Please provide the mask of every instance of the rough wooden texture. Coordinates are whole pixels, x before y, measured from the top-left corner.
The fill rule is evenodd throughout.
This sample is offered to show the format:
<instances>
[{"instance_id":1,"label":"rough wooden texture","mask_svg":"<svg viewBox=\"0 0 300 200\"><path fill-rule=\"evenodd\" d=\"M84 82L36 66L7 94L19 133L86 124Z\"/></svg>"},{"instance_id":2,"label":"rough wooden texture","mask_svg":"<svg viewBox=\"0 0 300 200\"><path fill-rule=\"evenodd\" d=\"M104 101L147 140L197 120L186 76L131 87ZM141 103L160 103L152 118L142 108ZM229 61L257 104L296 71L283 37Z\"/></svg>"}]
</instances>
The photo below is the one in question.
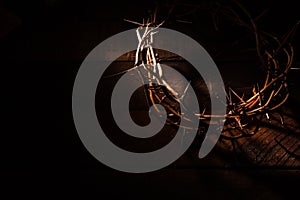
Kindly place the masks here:
<instances>
[{"instance_id":1,"label":"rough wooden texture","mask_svg":"<svg viewBox=\"0 0 300 200\"><path fill-rule=\"evenodd\" d=\"M200 167L206 166L223 167L250 166L261 167L295 168L300 166L300 126L297 112L293 107L295 102L287 102L283 107L269 114L270 120L264 114L262 122L258 131L255 135L232 140L227 140L221 137L212 152L207 159L201 160L197 157L199 149L201 145L201 137L196 137L195 143L187 153L187 156L179 159L173 166L176 167L189 167L193 166ZM224 80L226 86L231 86L240 94L252 91L252 86L263 77L255 67L255 62L250 62L232 63L228 62L226 63L217 63ZM159 137L152 138L151 143L134 141L131 146L125 143L131 139L121 138L113 134L114 141L119 144L124 143L123 147L129 146L136 151L140 148L146 151L154 148L161 147L173 138L177 131L168 126ZM131 100L136 104L132 113L138 123L143 124L147 115L147 109L145 109L145 98L140 97L144 95L144 91L140 91L133 96ZM124 72L133 66L132 53L125 55L119 60L111 65L109 69L106 73L110 75L120 72ZM174 61L166 61L163 63L173 68L188 76L192 73L189 70L190 64L182 60L176 61L177 56ZM195 91L205 91L205 83L201 81L195 85ZM105 85L112 81L117 81L119 75L110 79L105 79ZM291 90L291 99L295 99L297 96L296 90ZM161 54L167 57L172 57L172 53L164 52ZM284 122L282 125L280 115L281 114ZM105 102L102 94L101 103ZM109 128L110 132L114 132L113 128ZM111 89L106 88L108 94ZM292 77L292 83L296 79Z\"/></svg>"},{"instance_id":2,"label":"rough wooden texture","mask_svg":"<svg viewBox=\"0 0 300 200\"><path fill-rule=\"evenodd\" d=\"M232 151L237 154L241 155L252 163L258 166L287 167L300 167L300 128L299 124L291 112L285 107L283 114L284 124L281 123L280 116L278 112L272 113L269 120L265 117L261 126L258 132L254 135L250 137L246 137L234 140L229 141L224 139L220 140L217 145L225 151Z\"/></svg>"}]
</instances>

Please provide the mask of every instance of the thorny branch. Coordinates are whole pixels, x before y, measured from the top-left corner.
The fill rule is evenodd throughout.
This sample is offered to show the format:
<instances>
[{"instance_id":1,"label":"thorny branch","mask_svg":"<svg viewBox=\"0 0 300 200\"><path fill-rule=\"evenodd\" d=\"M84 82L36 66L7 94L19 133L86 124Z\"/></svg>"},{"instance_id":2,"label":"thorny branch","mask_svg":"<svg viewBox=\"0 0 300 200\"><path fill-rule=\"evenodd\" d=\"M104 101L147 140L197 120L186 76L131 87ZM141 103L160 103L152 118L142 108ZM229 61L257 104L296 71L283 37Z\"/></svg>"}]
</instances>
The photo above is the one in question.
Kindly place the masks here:
<instances>
[{"instance_id":1,"label":"thorny branch","mask_svg":"<svg viewBox=\"0 0 300 200\"><path fill-rule=\"evenodd\" d=\"M263 84L255 84L252 90L252 96L249 97L241 96L232 88L227 88L227 112L225 118L225 126L222 132L223 139L233 139L253 135L258 131L260 123L264 116L269 120L269 113L275 111L285 103L289 97L289 93L287 81L287 74L293 65L294 55L294 50L292 45L288 42L295 29L291 31L281 40L270 34L260 30L256 23L256 21L262 14L254 19L250 14L237 0L236 2L238 6L249 19L250 25L240 18L236 12L232 9L223 10L226 14L238 21L240 25L246 27L254 33L257 53L262 65L266 70L266 76ZM140 70L146 70L149 79L155 79L158 84L165 86L165 90L161 87L151 84L146 89L146 94L154 107L156 102L161 103L168 111L170 116L176 116L180 118L181 114L177 107L173 105L172 101L180 103L184 97L185 93L180 97L178 93L165 79L163 71L152 46L155 34L159 34L156 29L164 23L156 24L156 10L150 20L145 23L139 23L128 20L127 21L139 25L136 31L138 40L139 41L135 56L135 69ZM203 112L195 114L202 123L211 124L216 122L225 116L217 115L212 115L206 112L206 107ZM178 118L168 118L167 122L173 125L180 126ZM181 120L191 120L185 117ZM203 127L199 127L199 130L203 130ZM189 129L188 126L183 128ZM185 90L189 87L189 84Z\"/></svg>"}]
</instances>

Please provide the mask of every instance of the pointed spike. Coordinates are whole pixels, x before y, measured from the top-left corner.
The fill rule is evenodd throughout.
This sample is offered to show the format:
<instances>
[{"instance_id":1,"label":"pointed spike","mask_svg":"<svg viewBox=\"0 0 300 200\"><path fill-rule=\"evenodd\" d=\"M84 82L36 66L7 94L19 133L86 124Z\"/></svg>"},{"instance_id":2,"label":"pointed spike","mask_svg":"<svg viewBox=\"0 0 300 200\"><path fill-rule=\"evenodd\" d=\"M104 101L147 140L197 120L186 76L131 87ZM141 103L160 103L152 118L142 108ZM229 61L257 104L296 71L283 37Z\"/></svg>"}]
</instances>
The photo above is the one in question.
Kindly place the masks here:
<instances>
[{"instance_id":1,"label":"pointed spike","mask_svg":"<svg viewBox=\"0 0 300 200\"><path fill-rule=\"evenodd\" d=\"M279 113L281 124L284 125L284 118L281 112Z\"/></svg>"},{"instance_id":2,"label":"pointed spike","mask_svg":"<svg viewBox=\"0 0 300 200\"><path fill-rule=\"evenodd\" d=\"M260 91L258 83L257 84L257 89L259 96L258 94L259 98L259 106L263 106L262 105L261 92Z\"/></svg>"},{"instance_id":3,"label":"pointed spike","mask_svg":"<svg viewBox=\"0 0 300 200\"><path fill-rule=\"evenodd\" d=\"M138 22L126 19L123 20L130 23L136 24L140 26L142 26L144 25Z\"/></svg>"},{"instance_id":4,"label":"pointed spike","mask_svg":"<svg viewBox=\"0 0 300 200\"><path fill-rule=\"evenodd\" d=\"M234 119L236 120L240 128L243 129L243 126L242 125L239 117L235 117Z\"/></svg>"},{"instance_id":5,"label":"pointed spike","mask_svg":"<svg viewBox=\"0 0 300 200\"><path fill-rule=\"evenodd\" d=\"M205 107L202 113L204 116L206 109L206 107Z\"/></svg>"},{"instance_id":6,"label":"pointed spike","mask_svg":"<svg viewBox=\"0 0 300 200\"><path fill-rule=\"evenodd\" d=\"M190 85L191 81L189 81L189 82L185 88L183 93L181 97L178 99L182 100L185 96Z\"/></svg>"},{"instance_id":7,"label":"pointed spike","mask_svg":"<svg viewBox=\"0 0 300 200\"><path fill-rule=\"evenodd\" d=\"M266 112L266 116L269 121L270 119L268 112L267 114Z\"/></svg>"},{"instance_id":8,"label":"pointed spike","mask_svg":"<svg viewBox=\"0 0 300 200\"><path fill-rule=\"evenodd\" d=\"M233 93L241 102L245 103L245 102L233 89L229 88Z\"/></svg>"}]
</instances>

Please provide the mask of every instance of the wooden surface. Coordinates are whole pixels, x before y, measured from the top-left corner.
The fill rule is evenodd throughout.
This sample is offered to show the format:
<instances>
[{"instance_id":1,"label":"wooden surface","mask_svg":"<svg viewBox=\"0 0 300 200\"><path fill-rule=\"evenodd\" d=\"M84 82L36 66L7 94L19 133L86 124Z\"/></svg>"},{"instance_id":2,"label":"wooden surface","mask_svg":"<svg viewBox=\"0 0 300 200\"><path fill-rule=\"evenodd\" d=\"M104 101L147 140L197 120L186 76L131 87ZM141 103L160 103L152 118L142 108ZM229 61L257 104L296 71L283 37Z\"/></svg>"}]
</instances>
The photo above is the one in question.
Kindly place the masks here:
<instances>
[{"instance_id":1,"label":"wooden surface","mask_svg":"<svg viewBox=\"0 0 300 200\"><path fill-rule=\"evenodd\" d=\"M269 113L269 119L264 115L259 129L255 135L232 140L228 140L221 137L216 146L216 152L225 155L222 159L218 158L218 162L214 162L207 164L216 167L247 167L280 168L289 168L294 169L300 166L300 126L297 111L297 102L299 102L297 88L299 84L295 75L298 72L290 72L294 75L289 77L291 94L289 101L281 108ZM255 62L225 63L217 63L226 86L231 87L241 94L251 91L251 86L264 78L263 73L255 66ZM108 96L112 89L109 85L113 86L115 81L123 75L118 72L125 72L132 67L133 63L132 59L125 60L133 56L122 56L120 60L113 63L103 76L117 74L109 78L104 78L102 86L106 85L105 91L96 96L96 108L99 108L98 112L102 113L100 119L105 120L105 124L109 124L109 120L110 114L103 114L110 112L105 108L109 107L110 99L106 100L104 96ZM126 148L126 142L131 141L130 146L138 151L138 148L152 149L157 147L161 147L174 137L176 130L171 128L168 128L160 133L160 137L156 137L152 140L140 142L136 141L134 142L127 138L118 136L113 134L114 141L119 144L121 140ZM147 118L147 111L146 98L143 98L144 94L142 89L130 100L134 105L132 112L133 119L142 124ZM173 58L173 60L162 62L164 64L174 68L188 77L191 73L189 70L190 64L181 60L174 60L174 55L169 53L165 54L159 54L166 58ZM195 91L203 94L198 96L200 103L205 103L206 95L205 83L199 79L199 83L195 84ZM184 161L178 162L175 166L195 167L205 165L205 163L196 159L192 161L183 158ZM201 136L196 138L192 150L187 152L190 156L195 157L201 145ZM119 132L111 127L108 130L113 133ZM175 89L180 86L176 85L172 85ZM240 71L241 67L248 69ZM282 124L280 115L282 116L283 124Z\"/></svg>"}]
</instances>

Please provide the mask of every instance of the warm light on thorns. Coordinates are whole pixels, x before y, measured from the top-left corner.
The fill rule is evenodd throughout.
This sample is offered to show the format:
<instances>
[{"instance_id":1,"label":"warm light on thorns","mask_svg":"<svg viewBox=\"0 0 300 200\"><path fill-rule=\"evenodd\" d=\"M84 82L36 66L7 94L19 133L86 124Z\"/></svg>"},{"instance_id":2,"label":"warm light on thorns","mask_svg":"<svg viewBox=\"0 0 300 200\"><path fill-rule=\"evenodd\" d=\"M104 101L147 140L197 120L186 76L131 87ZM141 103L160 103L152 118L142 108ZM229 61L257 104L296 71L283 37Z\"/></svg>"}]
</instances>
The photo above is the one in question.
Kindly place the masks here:
<instances>
[{"instance_id":1,"label":"warm light on thorns","mask_svg":"<svg viewBox=\"0 0 300 200\"><path fill-rule=\"evenodd\" d=\"M257 54L262 64L267 71L265 80L262 85L256 84L252 91L253 95L247 98L244 94L240 95L232 88L228 86L227 99L227 111L225 125L230 128L224 128L222 135L224 138L231 139L255 134L258 131L260 122L264 115L270 121L269 113L277 109L285 103L289 96L287 81L287 74L293 64L294 52L292 45L287 43L287 37L281 42L275 37L268 33L259 32L255 22L247 11L239 4L240 9L250 18L251 26L249 26L242 21L240 21L244 26L251 27L254 33L256 41L256 46ZM155 102L161 103L169 112L168 116L172 117L176 116L181 118L181 113L173 106L165 101L168 97L180 104L185 97L185 93L190 86L190 84L187 85L182 96L164 79L164 72L160 64L157 60L156 55L152 46L155 34L159 34L156 30L163 25L163 22L155 26L156 15L155 11L155 15L151 18L153 21L145 23L140 23L125 19L125 21L135 24L139 26L136 30L138 41L138 46L135 55L135 64L134 69L139 70L146 70L148 80L153 79L159 84L165 86L168 91L164 91L166 95L160 96L157 88L152 84L145 88L152 105L155 106ZM203 112L195 114L202 123L217 124L219 119L225 117L220 115L213 115L206 113L207 109L204 106ZM276 44L276 48L272 50L262 47L262 38L273 44ZM180 126L176 120L168 119L167 122L173 125ZM146 54L145 60L140 60L140 55L144 53ZM285 63L278 61L283 55L286 61ZM191 121L192 120L184 116L183 120ZM283 118L281 116L281 123L284 124ZM234 16L236 13L232 10L230 10ZM250 122L255 125L250 127ZM155 107L158 113L160 111ZM189 129L188 126L183 128ZM238 99L235 103L234 99Z\"/></svg>"}]
</instances>

